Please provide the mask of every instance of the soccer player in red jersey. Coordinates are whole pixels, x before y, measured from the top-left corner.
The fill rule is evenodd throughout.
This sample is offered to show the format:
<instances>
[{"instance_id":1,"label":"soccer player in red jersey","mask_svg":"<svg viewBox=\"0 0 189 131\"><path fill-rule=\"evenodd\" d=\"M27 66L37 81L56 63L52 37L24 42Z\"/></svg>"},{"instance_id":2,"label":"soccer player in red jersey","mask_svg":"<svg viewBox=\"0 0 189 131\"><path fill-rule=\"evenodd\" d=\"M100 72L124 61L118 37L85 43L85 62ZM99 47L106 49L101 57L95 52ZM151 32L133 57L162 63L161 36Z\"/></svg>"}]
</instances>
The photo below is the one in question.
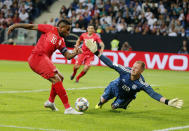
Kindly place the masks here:
<instances>
[{"instance_id":1,"label":"soccer player in red jersey","mask_svg":"<svg viewBox=\"0 0 189 131\"><path fill-rule=\"evenodd\" d=\"M68 97L66 91L63 86L62 82L64 78L56 68L54 64L51 62L50 58L53 52L57 49L68 59L72 59L73 58L80 53L82 53L82 50L77 47L75 47L71 54L66 47L65 43L64 38L69 35L71 24L66 20L60 20L57 25L57 27L51 26L52 25L40 24L36 25L34 24L14 24L8 28L8 34L16 28L22 28L32 30L38 30L42 32L42 34L31 54L28 59L28 62L31 69L35 72L51 82L52 84L49 100L45 102L44 106L53 110L54 111L58 111L58 110L55 106L54 101L57 94L60 98L65 108L65 110L64 114L82 114L82 112L78 112L70 106L69 102L68 101Z\"/></svg>"},{"instance_id":2,"label":"soccer player in red jersey","mask_svg":"<svg viewBox=\"0 0 189 131\"><path fill-rule=\"evenodd\" d=\"M81 35L77 41L75 46L77 49L82 41L83 41L82 49L83 53L78 55L78 57L75 64L73 68L73 72L70 78L72 80L73 80L77 72L77 71L80 67L82 63L84 63L84 67L80 74L76 77L76 82L79 82L79 79L86 74L90 67L90 62L94 60L94 54L87 48L85 44L86 42L86 40L92 40L100 44L101 48L100 53L102 53L104 49L104 44L100 38L96 33L93 32L95 32L94 25L90 24L89 24L87 28L87 32L82 34Z\"/></svg>"}]
</instances>

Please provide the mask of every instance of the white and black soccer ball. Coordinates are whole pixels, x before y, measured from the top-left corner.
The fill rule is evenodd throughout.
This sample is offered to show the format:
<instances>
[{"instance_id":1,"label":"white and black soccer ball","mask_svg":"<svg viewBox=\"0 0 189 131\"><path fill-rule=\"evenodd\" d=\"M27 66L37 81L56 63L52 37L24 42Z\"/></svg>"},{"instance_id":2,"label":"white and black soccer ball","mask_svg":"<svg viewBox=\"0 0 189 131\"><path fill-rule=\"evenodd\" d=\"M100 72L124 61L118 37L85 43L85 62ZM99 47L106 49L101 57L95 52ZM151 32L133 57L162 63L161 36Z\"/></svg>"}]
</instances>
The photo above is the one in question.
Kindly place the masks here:
<instances>
[{"instance_id":1,"label":"white and black soccer ball","mask_svg":"<svg viewBox=\"0 0 189 131\"><path fill-rule=\"evenodd\" d=\"M78 97L75 103L75 108L79 111L86 111L88 109L89 105L89 103L87 99L83 97L80 97L79 99Z\"/></svg>"}]
</instances>

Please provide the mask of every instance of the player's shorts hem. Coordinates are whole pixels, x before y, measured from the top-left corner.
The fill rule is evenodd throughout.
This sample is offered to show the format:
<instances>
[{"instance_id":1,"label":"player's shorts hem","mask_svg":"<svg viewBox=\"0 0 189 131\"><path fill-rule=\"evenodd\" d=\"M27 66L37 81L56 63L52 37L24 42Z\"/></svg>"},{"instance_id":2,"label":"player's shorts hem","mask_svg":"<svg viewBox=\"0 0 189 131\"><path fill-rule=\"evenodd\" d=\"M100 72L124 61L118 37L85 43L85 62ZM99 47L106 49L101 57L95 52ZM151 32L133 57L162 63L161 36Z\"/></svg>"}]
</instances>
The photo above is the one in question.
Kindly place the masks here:
<instances>
[{"instance_id":1,"label":"player's shorts hem","mask_svg":"<svg viewBox=\"0 0 189 131\"><path fill-rule=\"evenodd\" d=\"M54 77L56 72L57 72L57 69L56 68L50 59L45 55L40 56L35 54L32 54L29 58L28 62L30 67L33 71L41 76L46 79L48 79Z\"/></svg>"},{"instance_id":2,"label":"player's shorts hem","mask_svg":"<svg viewBox=\"0 0 189 131\"><path fill-rule=\"evenodd\" d=\"M49 79L55 76L55 72L51 73L47 73L43 75L40 76L44 77L42 78Z\"/></svg>"}]
</instances>

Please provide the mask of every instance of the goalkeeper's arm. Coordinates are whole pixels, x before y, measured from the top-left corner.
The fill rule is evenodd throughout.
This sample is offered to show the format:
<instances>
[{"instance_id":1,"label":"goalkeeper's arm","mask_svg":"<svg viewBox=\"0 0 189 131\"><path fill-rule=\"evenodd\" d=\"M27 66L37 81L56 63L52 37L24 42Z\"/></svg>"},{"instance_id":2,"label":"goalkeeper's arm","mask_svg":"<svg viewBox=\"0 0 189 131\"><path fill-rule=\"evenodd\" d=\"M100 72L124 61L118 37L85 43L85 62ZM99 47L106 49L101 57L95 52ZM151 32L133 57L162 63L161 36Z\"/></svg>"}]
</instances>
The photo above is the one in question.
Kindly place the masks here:
<instances>
[{"instance_id":1,"label":"goalkeeper's arm","mask_svg":"<svg viewBox=\"0 0 189 131\"><path fill-rule=\"evenodd\" d=\"M149 86L148 87L144 87L144 91L154 99L161 102L162 103L166 104L166 105L178 108L182 108L183 102L183 100L176 98L169 100L162 96L156 92Z\"/></svg>"},{"instance_id":2,"label":"goalkeeper's arm","mask_svg":"<svg viewBox=\"0 0 189 131\"><path fill-rule=\"evenodd\" d=\"M120 74L126 73L125 69L123 69L125 68L119 65L114 65L111 60L107 57L103 55L98 51L97 47L96 42L95 42L92 40L86 40L86 45L89 49L89 50L95 54L95 55L99 57L101 61L102 61L108 66L113 69L114 69Z\"/></svg>"},{"instance_id":3,"label":"goalkeeper's arm","mask_svg":"<svg viewBox=\"0 0 189 131\"><path fill-rule=\"evenodd\" d=\"M182 108L183 104L183 100L176 98L169 100L164 97L161 97L160 102L167 104L166 105L178 108Z\"/></svg>"},{"instance_id":4,"label":"goalkeeper's arm","mask_svg":"<svg viewBox=\"0 0 189 131\"><path fill-rule=\"evenodd\" d=\"M125 69L123 69L125 68L120 65L114 64L113 64L111 60L107 57L103 55L101 55L100 54L99 59L105 63L103 64L105 64L111 68L115 70L120 74L126 73Z\"/></svg>"}]
</instances>

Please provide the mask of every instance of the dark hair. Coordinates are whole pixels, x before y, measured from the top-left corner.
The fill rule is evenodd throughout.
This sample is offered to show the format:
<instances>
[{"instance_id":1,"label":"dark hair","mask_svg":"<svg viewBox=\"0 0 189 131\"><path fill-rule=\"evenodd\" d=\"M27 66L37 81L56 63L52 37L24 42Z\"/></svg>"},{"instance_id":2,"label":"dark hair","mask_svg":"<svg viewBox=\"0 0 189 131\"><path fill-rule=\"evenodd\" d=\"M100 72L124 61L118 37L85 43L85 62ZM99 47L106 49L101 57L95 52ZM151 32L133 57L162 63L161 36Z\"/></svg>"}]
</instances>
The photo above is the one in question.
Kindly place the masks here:
<instances>
[{"instance_id":1,"label":"dark hair","mask_svg":"<svg viewBox=\"0 0 189 131\"><path fill-rule=\"evenodd\" d=\"M93 24L88 24L88 26L93 26L95 29L95 25Z\"/></svg>"},{"instance_id":2,"label":"dark hair","mask_svg":"<svg viewBox=\"0 0 189 131\"><path fill-rule=\"evenodd\" d=\"M58 27L60 23L63 23L67 25L71 25L71 24L68 20L63 19L59 20L59 22L57 24Z\"/></svg>"},{"instance_id":3,"label":"dark hair","mask_svg":"<svg viewBox=\"0 0 189 131\"><path fill-rule=\"evenodd\" d=\"M97 29L95 25L93 24L88 24L87 27L92 26L93 26L95 30Z\"/></svg>"}]
</instances>

